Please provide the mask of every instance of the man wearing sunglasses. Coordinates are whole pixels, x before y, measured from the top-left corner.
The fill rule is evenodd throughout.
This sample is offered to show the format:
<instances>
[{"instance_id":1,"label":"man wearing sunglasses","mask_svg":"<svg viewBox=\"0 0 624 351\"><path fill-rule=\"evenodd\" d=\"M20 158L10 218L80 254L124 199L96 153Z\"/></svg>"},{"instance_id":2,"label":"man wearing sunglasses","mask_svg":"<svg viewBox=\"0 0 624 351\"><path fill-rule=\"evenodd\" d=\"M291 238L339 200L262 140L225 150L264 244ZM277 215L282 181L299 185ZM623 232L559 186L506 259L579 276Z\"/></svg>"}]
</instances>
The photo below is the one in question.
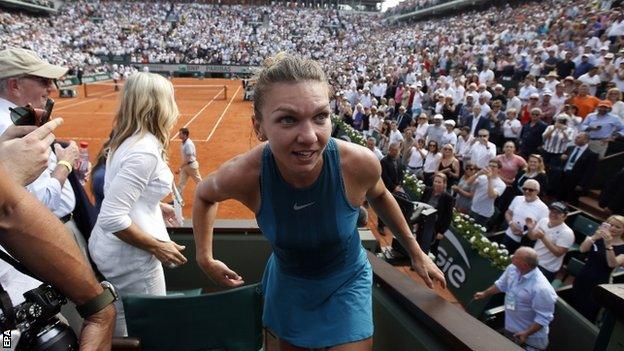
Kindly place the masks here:
<instances>
[{"instance_id":1,"label":"man wearing sunglasses","mask_svg":"<svg viewBox=\"0 0 624 351\"><path fill-rule=\"evenodd\" d=\"M536 223L543 219L548 217L548 207L539 199L540 183L533 179L529 179L524 182L522 189L524 195L516 196L511 203L505 214L505 219L508 224L508 228L505 232L505 236L502 243L506 246L511 255L521 246L521 241L528 231Z\"/></svg>"},{"instance_id":2,"label":"man wearing sunglasses","mask_svg":"<svg viewBox=\"0 0 624 351\"><path fill-rule=\"evenodd\" d=\"M34 108L43 108L51 94L56 90L54 81L63 76L67 72L67 68L53 65L40 58L34 51L16 48L11 48L0 51L0 134L13 124L9 108L14 108L30 104ZM61 220L72 234L86 257L86 241L78 228L88 228L92 219L81 215L74 218L74 213L78 203L80 209L90 205L86 196L79 197L84 194L75 176L71 174L78 155L78 148L73 140L68 146L62 147L58 144L54 144L54 152L50 153L46 168L27 188L30 192ZM22 274L0 259L0 281L7 291L13 296L21 297L12 303L21 303L23 293L42 283ZM91 229L83 230L87 235ZM75 186L70 185L74 181Z\"/></svg>"}]
</instances>

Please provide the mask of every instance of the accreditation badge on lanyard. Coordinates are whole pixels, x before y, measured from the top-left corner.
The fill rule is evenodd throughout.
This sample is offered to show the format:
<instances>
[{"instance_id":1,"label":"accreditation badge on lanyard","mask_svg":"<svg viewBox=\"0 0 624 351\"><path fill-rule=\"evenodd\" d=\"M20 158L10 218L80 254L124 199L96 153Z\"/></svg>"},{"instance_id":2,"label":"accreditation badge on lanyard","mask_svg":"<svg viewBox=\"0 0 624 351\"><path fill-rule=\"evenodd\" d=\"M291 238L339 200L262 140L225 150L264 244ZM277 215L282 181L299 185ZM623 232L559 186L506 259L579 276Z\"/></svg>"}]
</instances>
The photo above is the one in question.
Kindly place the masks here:
<instances>
[{"instance_id":1,"label":"accreditation badge on lanyard","mask_svg":"<svg viewBox=\"0 0 624 351\"><path fill-rule=\"evenodd\" d=\"M505 306L505 310L515 311L516 303L516 301L515 294L509 292L507 293L506 293L504 302Z\"/></svg>"}]
</instances>

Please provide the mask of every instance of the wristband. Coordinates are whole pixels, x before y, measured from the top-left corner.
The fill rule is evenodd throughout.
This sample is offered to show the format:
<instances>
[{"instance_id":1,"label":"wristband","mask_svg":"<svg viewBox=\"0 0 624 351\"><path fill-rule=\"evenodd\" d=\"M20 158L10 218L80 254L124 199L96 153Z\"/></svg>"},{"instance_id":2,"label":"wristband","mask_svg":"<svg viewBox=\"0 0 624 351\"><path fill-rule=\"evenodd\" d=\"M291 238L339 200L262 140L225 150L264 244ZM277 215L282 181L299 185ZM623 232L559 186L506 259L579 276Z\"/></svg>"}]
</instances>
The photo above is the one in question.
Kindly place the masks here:
<instances>
[{"instance_id":1,"label":"wristband","mask_svg":"<svg viewBox=\"0 0 624 351\"><path fill-rule=\"evenodd\" d=\"M106 281L103 281L100 283L104 291L86 303L82 305L76 307L76 309L79 313L82 318L86 319L92 315L100 311L106 307L110 304L118 300L119 297L114 286L110 283Z\"/></svg>"},{"instance_id":2,"label":"wristband","mask_svg":"<svg viewBox=\"0 0 624 351\"><path fill-rule=\"evenodd\" d=\"M71 173L73 169L72 165L67 161L63 160L61 160L57 162L57 165L62 165L66 167L68 169L69 173Z\"/></svg>"}]
</instances>

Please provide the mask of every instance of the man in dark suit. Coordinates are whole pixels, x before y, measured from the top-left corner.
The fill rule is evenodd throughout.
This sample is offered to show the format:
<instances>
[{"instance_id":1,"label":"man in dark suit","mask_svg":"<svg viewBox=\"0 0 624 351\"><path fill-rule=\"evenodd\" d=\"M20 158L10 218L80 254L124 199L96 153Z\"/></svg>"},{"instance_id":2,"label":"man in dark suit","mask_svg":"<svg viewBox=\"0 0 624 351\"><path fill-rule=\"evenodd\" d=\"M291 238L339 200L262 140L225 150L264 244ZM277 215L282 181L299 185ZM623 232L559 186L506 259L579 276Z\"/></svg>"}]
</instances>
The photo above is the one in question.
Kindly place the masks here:
<instances>
[{"instance_id":1,"label":"man in dark suit","mask_svg":"<svg viewBox=\"0 0 624 351\"><path fill-rule=\"evenodd\" d=\"M587 133L582 132L577 135L575 139L575 146L568 147L561 157L563 164L563 177L559 194L559 198L573 205L578 204L579 197L588 190L592 177L596 169L596 165L598 160L598 154L588 149L589 137Z\"/></svg>"},{"instance_id":2,"label":"man in dark suit","mask_svg":"<svg viewBox=\"0 0 624 351\"><path fill-rule=\"evenodd\" d=\"M388 153L381 161L382 172L381 176L385 186L391 193L393 192L402 190L401 185L404 173L404 169L399 156L399 143L394 143L389 145Z\"/></svg>"},{"instance_id":3,"label":"man in dark suit","mask_svg":"<svg viewBox=\"0 0 624 351\"><path fill-rule=\"evenodd\" d=\"M397 143L391 143L389 147L387 155L380 161L381 163L382 172L381 177L384 184L388 190L392 193L399 191L402 192L403 190L401 186L404 174L404 168L401 161L399 149L400 145ZM381 236L391 232L385 230L385 225L379 217L378 224L378 229Z\"/></svg>"},{"instance_id":4,"label":"man in dark suit","mask_svg":"<svg viewBox=\"0 0 624 351\"><path fill-rule=\"evenodd\" d=\"M435 226L435 233L430 250L435 255L437 255L439 242L443 238L451 223L453 207L454 207L454 199L450 194L445 191L447 186L447 176L443 173L438 172L434 175L432 187L426 187L420 200L420 201L433 206L437 209L437 216Z\"/></svg>"},{"instance_id":5,"label":"man in dark suit","mask_svg":"<svg viewBox=\"0 0 624 351\"><path fill-rule=\"evenodd\" d=\"M490 119L486 116L482 115L481 111L481 107L477 105L474 105L472 114L468 116L465 120L465 125L471 129L471 133L476 137L478 136L478 131L484 129L490 132L491 130L491 124Z\"/></svg>"},{"instance_id":6,"label":"man in dark suit","mask_svg":"<svg viewBox=\"0 0 624 351\"><path fill-rule=\"evenodd\" d=\"M399 130L402 134L405 129L405 128L409 126L412 120L412 117L408 114L406 113L406 109L404 106L400 106L396 118L398 130Z\"/></svg>"}]
</instances>

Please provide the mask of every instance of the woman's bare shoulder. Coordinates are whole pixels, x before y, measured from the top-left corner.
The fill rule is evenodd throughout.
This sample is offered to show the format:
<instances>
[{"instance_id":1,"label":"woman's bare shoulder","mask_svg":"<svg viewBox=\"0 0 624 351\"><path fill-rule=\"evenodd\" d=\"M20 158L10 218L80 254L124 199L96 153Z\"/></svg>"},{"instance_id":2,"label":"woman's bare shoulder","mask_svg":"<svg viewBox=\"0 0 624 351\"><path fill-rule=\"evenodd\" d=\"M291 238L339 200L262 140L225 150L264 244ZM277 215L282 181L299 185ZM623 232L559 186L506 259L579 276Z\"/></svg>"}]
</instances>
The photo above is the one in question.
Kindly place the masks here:
<instances>
[{"instance_id":1,"label":"woman's bare shoulder","mask_svg":"<svg viewBox=\"0 0 624 351\"><path fill-rule=\"evenodd\" d=\"M217 170L210 174L206 178L204 182L208 192L212 201L222 201L227 199L246 200L247 196L252 193L259 187L259 178L262 159L262 155L264 148L264 144L261 144L242 154L236 156L222 164Z\"/></svg>"},{"instance_id":2,"label":"woman's bare shoulder","mask_svg":"<svg viewBox=\"0 0 624 351\"><path fill-rule=\"evenodd\" d=\"M345 175L357 179L358 182L367 183L374 183L380 177L381 171L381 165L376 155L369 149L360 145L340 140L335 140L340 154L341 163L341 167Z\"/></svg>"}]
</instances>

